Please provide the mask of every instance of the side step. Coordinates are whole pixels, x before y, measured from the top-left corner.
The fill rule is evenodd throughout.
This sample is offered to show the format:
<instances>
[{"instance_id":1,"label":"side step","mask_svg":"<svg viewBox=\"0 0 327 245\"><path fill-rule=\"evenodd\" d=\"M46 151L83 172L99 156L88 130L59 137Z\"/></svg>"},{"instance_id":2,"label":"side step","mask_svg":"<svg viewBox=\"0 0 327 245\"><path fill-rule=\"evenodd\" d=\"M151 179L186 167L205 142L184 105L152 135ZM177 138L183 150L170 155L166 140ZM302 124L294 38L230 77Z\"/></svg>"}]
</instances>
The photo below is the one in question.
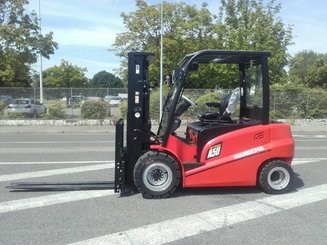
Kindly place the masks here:
<instances>
[{"instance_id":1,"label":"side step","mask_svg":"<svg viewBox=\"0 0 327 245\"><path fill-rule=\"evenodd\" d=\"M106 181L102 182L100 181L98 182L63 182L59 183L43 182L14 182L12 183L8 186L5 188L10 189L18 191L68 191L89 190L99 190L114 189L114 182L112 181Z\"/></svg>"}]
</instances>

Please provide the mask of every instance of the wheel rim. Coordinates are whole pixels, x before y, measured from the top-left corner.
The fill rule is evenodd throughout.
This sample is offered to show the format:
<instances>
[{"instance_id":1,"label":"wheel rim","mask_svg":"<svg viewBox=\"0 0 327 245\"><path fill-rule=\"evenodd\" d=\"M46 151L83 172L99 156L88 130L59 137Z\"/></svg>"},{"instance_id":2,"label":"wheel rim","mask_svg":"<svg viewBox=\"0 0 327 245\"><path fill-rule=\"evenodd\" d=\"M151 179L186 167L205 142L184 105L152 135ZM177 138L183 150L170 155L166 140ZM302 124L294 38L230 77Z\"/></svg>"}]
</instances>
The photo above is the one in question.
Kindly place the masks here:
<instances>
[{"instance_id":1,"label":"wheel rim","mask_svg":"<svg viewBox=\"0 0 327 245\"><path fill-rule=\"evenodd\" d=\"M271 169L268 174L268 183L270 187L276 190L281 190L283 189L289 184L290 180L290 175L288 171L284 168L282 167L276 167L272 169Z\"/></svg>"},{"instance_id":2,"label":"wheel rim","mask_svg":"<svg viewBox=\"0 0 327 245\"><path fill-rule=\"evenodd\" d=\"M171 184L173 179L172 177L172 173L171 169L164 164L162 163L155 163L146 168L143 174L143 182L147 188L153 191L163 191L167 189Z\"/></svg>"}]
</instances>

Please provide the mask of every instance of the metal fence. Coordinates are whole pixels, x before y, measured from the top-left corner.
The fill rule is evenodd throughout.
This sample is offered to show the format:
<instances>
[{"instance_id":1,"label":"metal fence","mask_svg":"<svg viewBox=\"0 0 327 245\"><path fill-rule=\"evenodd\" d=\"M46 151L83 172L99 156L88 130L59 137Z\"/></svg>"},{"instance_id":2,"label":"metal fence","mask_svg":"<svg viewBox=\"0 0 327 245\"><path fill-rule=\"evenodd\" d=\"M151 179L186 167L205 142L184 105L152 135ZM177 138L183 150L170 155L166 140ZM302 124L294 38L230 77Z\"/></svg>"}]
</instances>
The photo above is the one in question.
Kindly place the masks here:
<instances>
[{"instance_id":1,"label":"metal fence","mask_svg":"<svg viewBox=\"0 0 327 245\"><path fill-rule=\"evenodd\" d=\"M285 119L308 118L327 118L327 90L319 89L295 89L291 90L272 90L270 94L270 113L272 119ZM127 95L127 88L44 88L43 92L44 104L48 107L59 102L63 104L66 109L65 112L68 118L76 118L80 117L80 108L67 108L67 101L71 96L82 95L86 97L100 97L102 98L108 95L120 96L125 99ZM189 112L188 116L192 117L196 116L197 112L210 109L200 104L205 101L210 102L219 100L223 95L229 92L228 90L187 89L183 93L198 104L198 108L194 108ZM30 98L39 99L39 88L0 88L0 95L9 95L13 98ZM151 107L159 107L159 94L157 90L152 90ZM115 106L109 110L108 117L120 117L120 106ZM158 108L150 108L153 110L152 114L152 118L155 119L158 117Z\"/></svg>"}]
</instances>

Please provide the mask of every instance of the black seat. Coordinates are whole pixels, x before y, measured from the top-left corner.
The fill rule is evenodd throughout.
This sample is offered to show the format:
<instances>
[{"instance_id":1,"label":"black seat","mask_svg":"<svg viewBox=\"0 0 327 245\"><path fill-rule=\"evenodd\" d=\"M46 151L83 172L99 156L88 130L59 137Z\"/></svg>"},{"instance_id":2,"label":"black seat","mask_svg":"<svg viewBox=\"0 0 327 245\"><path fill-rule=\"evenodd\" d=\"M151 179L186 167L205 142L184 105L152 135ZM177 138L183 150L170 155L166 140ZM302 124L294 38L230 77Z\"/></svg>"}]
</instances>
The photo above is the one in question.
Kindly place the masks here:
<instances>
[{"instance_id":1,"label":"black seat","mask_svg":"<svg viewBox=\"0 0 327 245\"><path fill-rule=\"evenodd\" d=\"M221 102L222 103L216 103L210 102L206 103L207 106L212 107L219 109L219 111L215 112L206 112L202 114L199 115L199 120L202 120L200 121L208 123L225 122L229 122L232 120L229 118L223 118L223 115L226 110L226 109L228 106L229 100L232 94L232 92L231 92L226 95L223 98Z\"/></svg>"}]
</instances>

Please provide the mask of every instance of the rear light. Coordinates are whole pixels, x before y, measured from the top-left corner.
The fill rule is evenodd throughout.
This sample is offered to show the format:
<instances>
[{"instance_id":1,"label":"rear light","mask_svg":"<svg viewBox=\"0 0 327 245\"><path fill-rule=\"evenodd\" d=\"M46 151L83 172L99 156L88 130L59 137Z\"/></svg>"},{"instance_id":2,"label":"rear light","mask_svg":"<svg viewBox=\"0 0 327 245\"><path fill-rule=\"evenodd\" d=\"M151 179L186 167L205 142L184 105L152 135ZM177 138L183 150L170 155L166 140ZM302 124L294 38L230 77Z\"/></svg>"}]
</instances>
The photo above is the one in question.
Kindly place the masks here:
<instances>
[{"instance_id":1,"label":"rear light","mask_svg":"<svg viewBox=\"0 0 327 245\"><path fill-rule=\"evenodd\" d=\"M197 132L195 132L188 128L186 133L186 137L189 142L193 144L196 144L197 142L198 135Z\"/></svg>"},{"instance_id":2,"label":"rear light","mask_svg":"<svg viewBox=\"0 0 327 245\"><path fill-rule=\"evenodd\" d=\"M26 105L25 108L31 108L31 105Z\"/></svg>"}]
</instances>

